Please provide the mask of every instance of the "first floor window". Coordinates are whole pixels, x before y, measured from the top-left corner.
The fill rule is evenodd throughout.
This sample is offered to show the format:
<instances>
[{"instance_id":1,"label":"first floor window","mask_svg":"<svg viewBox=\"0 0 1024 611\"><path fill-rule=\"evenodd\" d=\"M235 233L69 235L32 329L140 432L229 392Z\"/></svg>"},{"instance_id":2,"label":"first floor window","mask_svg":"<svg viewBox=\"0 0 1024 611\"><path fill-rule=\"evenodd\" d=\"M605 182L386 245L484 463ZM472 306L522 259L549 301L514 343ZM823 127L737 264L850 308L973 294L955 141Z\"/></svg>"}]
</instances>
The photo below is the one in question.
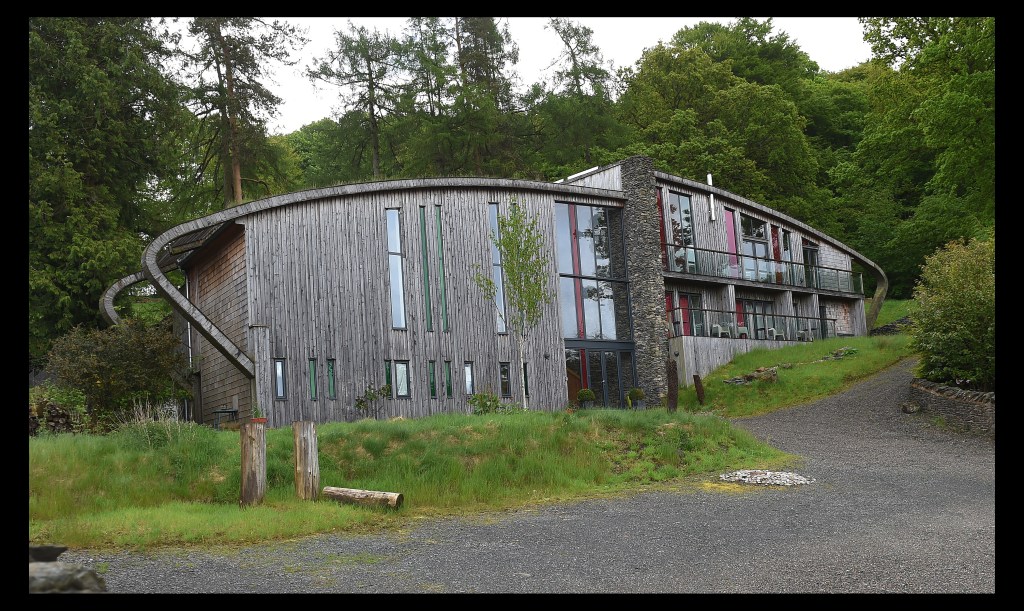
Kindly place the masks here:
<instances>
[{"instance_id":1,"label":"first floor window","mask_svg":"<svg viewBox=\"0 0 1024 611\"><path fill-rule=\"evenodd\" d=\"M395 398L409 398L411 395L411 381L409 361L395 361Z\"/></svg>"},{"instance_id":2,"label":"first floor window","mask_svg":"<svg viewBox=\"0 0 1024 611\"><path fill-rule=\"evenodd\" d=\"M436 399L437 397L437 390L436 381L435 366L436 362L433 360L428 361L428 377L429 389L430 397Z\"/></svg>"},{"instance_id":3,"label":"first floor window","mask_svg":"<svg viewBox=\"0 0 1024 611\"><path fill-rule=\"evenodd\" d=\"M326 363L327 370L328 398L333 400L336 399L335 372L335 359L328 359Z\"/></svg>"},{"instance_id":4,"label":"first floor window","mask_svg":"<svg viewBox=\"0 0 1024 611\"><path fill-rule=\"evenodd\" d=\"M392 395L393 386L392 381L392 364L390 360L385 360L385 380L386 396L390 398Z\"/></svg>"},{"instance_id":5,"label":"first floor window","mask_svg":"<svg viewBox=\"0 0 1024 611\"><path fill-rule=\"evenodd\" d=\"M445 361L444 366L445 388L445 392L447 397L453 397L453 389L452 372L451 361Z\"/></svg>"},{"instance_id":6,"label":"first floor window","mask_svg":"<svg viewBox=\"0 0 1024 611\"><path fill-rule=\"evenodd\" d=\"M523 377L524 391L524 395L528 397L529 395L528 375L527 372L527 363L524 362L523 367Z\"/></svg>"},{"instance_id":7,"label":"first floor window","mask_svg":"<svg viewBox=\"0 0 1024 611\"><path fill-rule=\"evenodd\" d=\"M275 399L286 399L286 380L285 359L274 359L274 389Z\"/></svg>"},{"instance_id":8,"label":"first floor window","mask_svg":"<svg viewBox=\"0 0 1024 611\"><path fill-rule=\"evenodd\" d=\"M501 362L499 365L499 378L501 395L504 397L511 397L510 372L510 362Z\"/></svg>"},{"instance_id":9,"label":"first floor window","mask_svg":"<svg viewBox=\"0 0 1024 611\"><path fill-rule=\"evenodd\" d=\"M313 401L317 400L317 383L316 379L317 373L317 363L316 359L312 358L309 361L309 381L310 397Z\"/></svg>"},{"instance_id":10,"label":"first floor window","mask_svg":"<svg viewBox=\"0 0 1024 611\"><path fill-rule=\"evenodd\" d=\"M466 394L470 395L474 394L473 366L473 362L464 362L464 368L465 384Z\"/></svg>"}]
</instances>

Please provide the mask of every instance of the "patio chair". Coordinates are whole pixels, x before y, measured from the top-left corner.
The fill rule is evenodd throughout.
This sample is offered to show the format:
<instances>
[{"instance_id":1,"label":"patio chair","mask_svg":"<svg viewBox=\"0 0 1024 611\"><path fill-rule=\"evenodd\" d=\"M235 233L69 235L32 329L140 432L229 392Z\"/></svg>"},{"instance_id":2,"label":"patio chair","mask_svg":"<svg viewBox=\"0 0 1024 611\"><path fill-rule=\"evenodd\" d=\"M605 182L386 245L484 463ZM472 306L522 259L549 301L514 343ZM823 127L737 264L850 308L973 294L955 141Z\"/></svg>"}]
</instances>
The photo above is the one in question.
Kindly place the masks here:
<instances>
[{"instance_id":1,"label":"patio chair","mask_svg":"<svg viewBox=\"0 0 1024 611\"><path fill-rule=\"evenodd\" d=\"M784 331L779 331L771 327L767 329L767 335L769 340L777 340L786 341L786 336Z\"/></svg>"},{"instance_id":2,"label":"patio chair","mask_svg":"<svg viewBox=\"0 0 1024 611\"><path fill-rule=\"evenodd\" d=\"M725 337L730 338L731 336L729 328L727 324L723 326L722 324L714 324L712 327L712 335L715 337Z\"/></svg>"}]
</instances>

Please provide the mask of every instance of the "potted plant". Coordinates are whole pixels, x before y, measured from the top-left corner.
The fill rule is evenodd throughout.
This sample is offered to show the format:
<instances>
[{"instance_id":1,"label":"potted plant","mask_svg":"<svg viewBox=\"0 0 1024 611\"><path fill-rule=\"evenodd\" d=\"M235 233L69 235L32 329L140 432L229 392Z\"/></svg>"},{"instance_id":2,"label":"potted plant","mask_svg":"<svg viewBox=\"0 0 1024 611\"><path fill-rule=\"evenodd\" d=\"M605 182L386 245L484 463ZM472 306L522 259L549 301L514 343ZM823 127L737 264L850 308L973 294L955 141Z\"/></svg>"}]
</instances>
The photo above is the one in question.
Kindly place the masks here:
<instances>
[{"instance_id":1,"label":"potted plant","mask_svg":"<svg viewBox=\"0 0 1024 611\"><path fill-rule=\"evenodd\" d=\"M632 387L627 393L627 400L632 408L643 409L646 396L643 390L637 387Z\"/></svg>"},{"instance_id":2,"label":"potted plant","mask_svg":"<svg viewBox=\"0 0 1024 611\"><path fill-rule=\"evenodd\" d=\"M580 407L584 409L588 407L588 405L596 399L595 393L591 389L587 388L583 388L578 391L577 395L577 399L580 403Z\"/></svg>"},{"instance_id":3,"label":"potted plant","mask_svg":"<svg viewBox=\"0 0 1024 611\"><path fill-rule=\"evenodd\" d=\"M267 418L263 416L262 412L258 405L254 404L252 408L251 417L251 422L267 423Z\"/></svg>"}]
</instances>

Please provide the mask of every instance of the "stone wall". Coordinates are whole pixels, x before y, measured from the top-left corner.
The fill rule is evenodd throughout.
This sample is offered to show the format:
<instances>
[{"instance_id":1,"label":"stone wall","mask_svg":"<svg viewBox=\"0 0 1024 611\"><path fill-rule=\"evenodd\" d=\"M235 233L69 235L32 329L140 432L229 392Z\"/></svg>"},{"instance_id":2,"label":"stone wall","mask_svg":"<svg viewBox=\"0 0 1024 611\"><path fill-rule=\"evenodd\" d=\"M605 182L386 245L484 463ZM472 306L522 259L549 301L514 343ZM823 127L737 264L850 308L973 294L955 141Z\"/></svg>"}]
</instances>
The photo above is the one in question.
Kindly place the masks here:
<instances>
[{"instance_id":1,"label":"stone wall","mask_svg":"<svg viewBox=\"0 0 1024 611\"><path fill-rule=\"evenodd\" d=\"M986 393L966 390L942 385L926 380L916 378L911 381L910 401L923 412L942 417L948 425L963 431L995 437L995 392Z\"/></svg>"},{"instance_id":2,"label":"stone wall","mask_svg":"<svg viewBox=\"0 0 1024 611\"><path fill-rule=\"evenodd\" d=\"M628 259L627 270L633 321L637 382L649 398L656 401L667 393L666 373L667 343L665 328L664 278L662 273L659 225L660 217L657 208L653 162L649 157L633 156L621 162L622 189L626 196L624 215L625 246Z\"/></svg>"}]
</instances>

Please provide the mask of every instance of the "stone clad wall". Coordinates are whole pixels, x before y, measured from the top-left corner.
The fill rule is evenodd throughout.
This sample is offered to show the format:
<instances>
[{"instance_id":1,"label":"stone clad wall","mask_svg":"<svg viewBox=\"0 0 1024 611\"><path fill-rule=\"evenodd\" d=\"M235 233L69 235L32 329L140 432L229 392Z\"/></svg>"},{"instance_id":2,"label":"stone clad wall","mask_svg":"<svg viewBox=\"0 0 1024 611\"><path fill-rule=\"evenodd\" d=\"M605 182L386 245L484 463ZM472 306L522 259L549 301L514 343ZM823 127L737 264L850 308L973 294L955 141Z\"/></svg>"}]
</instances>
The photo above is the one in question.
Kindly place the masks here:
<instances>
[{"instance_id":1,"label":"stone clad wall","mask_svg":"<svg viewBox=\"0 0 1024 611\"><path fill-rule=\"evenodd\" d=\"M969 432L984 434L994 439L995 435L995 393L983 393L945 386L926 380L915 378L911 383L910 400L923 411L943 417L948 424Z\"/></svg>"},{"instance_id":2,"label":"stone clad wall","mask_svg":"<svg viewBox=\"0 0 1024 611\"><path fill-rule=\"evenodd\" d=\"M662 271L659 227L660 219L656 203L655 179L652 159L634 155L621 163L622 189L627 198L624 212L625 242L630 300L632 309L637 381L640 388L655 401L667 393L667 385L665 363L667 356L667 342L665 329L664 280Z\"/></svg>"}]
</instances>

